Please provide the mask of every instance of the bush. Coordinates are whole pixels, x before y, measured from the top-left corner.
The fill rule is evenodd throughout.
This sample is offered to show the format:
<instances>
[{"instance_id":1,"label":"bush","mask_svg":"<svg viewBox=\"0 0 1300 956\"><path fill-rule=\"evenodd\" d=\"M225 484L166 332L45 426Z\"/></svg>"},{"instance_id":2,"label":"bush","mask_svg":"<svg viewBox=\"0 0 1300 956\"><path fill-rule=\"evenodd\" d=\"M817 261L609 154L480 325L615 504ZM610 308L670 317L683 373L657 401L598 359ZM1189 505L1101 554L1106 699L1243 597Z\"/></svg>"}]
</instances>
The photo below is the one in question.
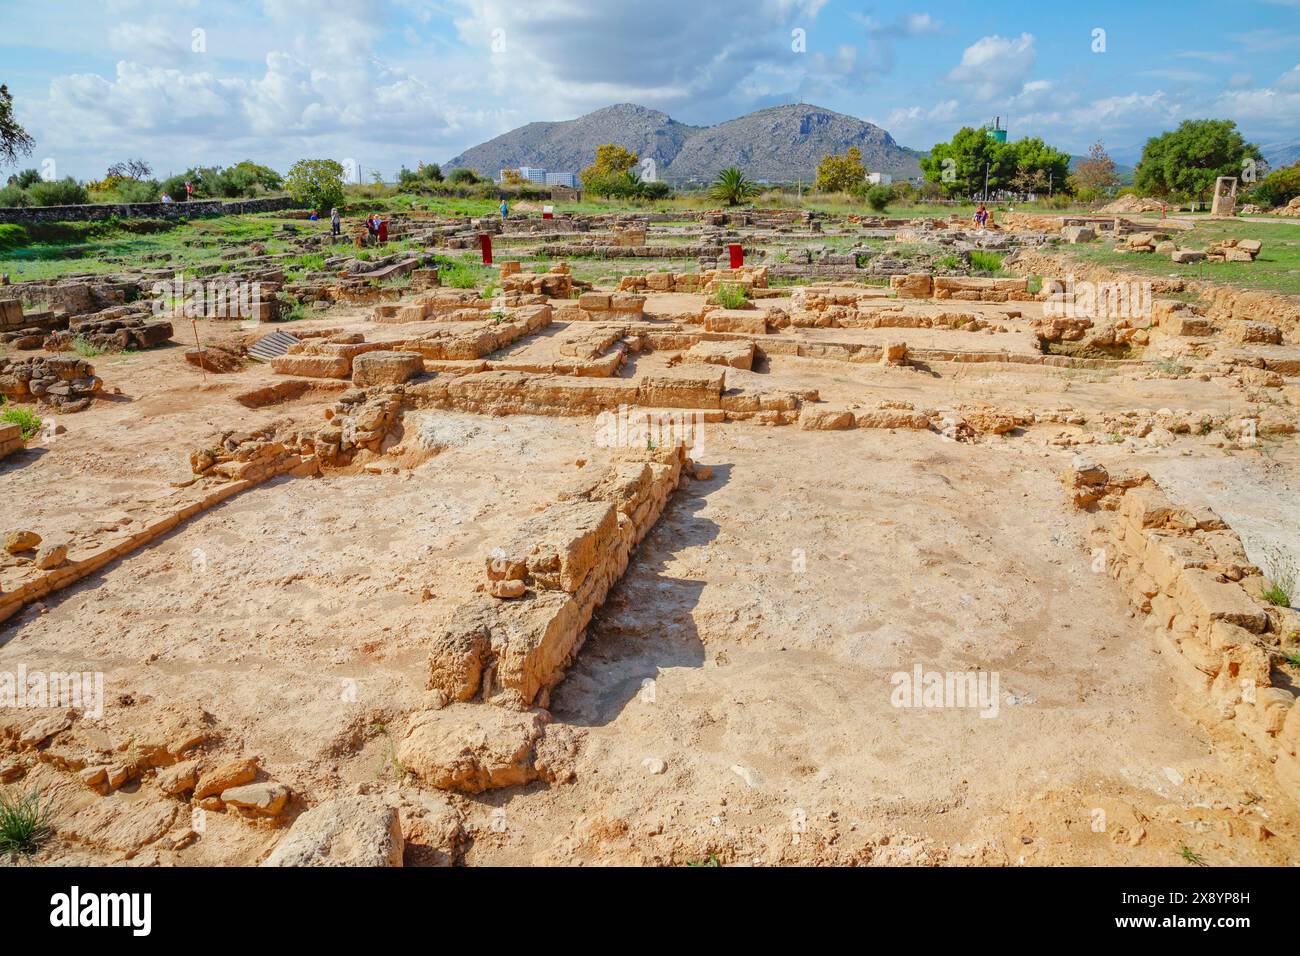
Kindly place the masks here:
<instances>
[{"instance_id":1,"label":"bush","mask_svg":"<svg viewBox=\"0 0 1300 956\"><path fill-rule=\"evenodd\" d=\"M740 285L732 283L725 283L720 285L714 294L714 303L725 309L741 309L749 305L749 300L745 288Z\"/></svg>"},{"instance_id":2,"label":"bush","mask_svg":"<svg viewBox=\"0 0 1300 956\"><path fill-rule=\"evenodd\" d=\"M19 208L31 206L32 201L25 190L16 184L10 184L0 189L0 207L9 208Z\"/></svg>"},{"instance_id":3,"label":"bush","mask_svg":"<svg viewBox=\"0 0 1300 956\"><path fill-rule=\"evenodd\" d=\"M19 425L23 439L28 440L38 433L42 424L41 419L28 409L19 407L4 408L0 415L0 421Z\"/></svg>"},{"instance_id":4,"label":"bush","mask_svg":"<svg viewBox=\"0 0 1300 956\"><path fill-rule=\"evenodd\" d=\"M84 186L71 177L66 177L60 180L42 181L31 186L28 192L34 206L76 205L87 204L89 200L88 193Z\"/></svg>"},{"instance_id":5,"label":"bush","mask_svg":"<svg viewBox=\"0 0 1300 956\"><path fill-rule=\"evenodd\" d=\"M869 207L876 212L885 212L893 197L889 187L882 185L875 185L866 191L864 198Z\"/></svg>"},{"instance_id":6,"label":"bush","mask_svg":"<svg viewBox=\"0 0 1300 956\"><path fill-rule=\"evenodd\" d=\"M0 252L18 248L27 244L31 241L26 227L16 224L0 224Z\"/></svg>"},{"instance_id":7,"label":"bush","mask_svg":"<svg viewBox=\"0 0 1300 956\"><path fill-rule=\"evenodd\" d=\"M477 174L471 169L464 168L459 168L452 171L446 181L453 185L475 185L481 181Z\"/></svg>"}]
</instances>

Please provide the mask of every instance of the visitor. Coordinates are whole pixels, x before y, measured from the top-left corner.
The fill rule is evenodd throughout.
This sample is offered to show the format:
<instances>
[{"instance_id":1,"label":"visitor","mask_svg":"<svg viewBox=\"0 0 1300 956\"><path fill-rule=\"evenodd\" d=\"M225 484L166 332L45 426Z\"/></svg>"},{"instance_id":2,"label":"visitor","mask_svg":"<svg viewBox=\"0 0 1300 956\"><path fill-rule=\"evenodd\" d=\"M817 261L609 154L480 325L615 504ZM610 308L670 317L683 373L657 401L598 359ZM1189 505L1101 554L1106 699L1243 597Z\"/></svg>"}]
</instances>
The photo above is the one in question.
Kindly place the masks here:
<instances>
[{"instance_id":1,"label":"visitor","mask_svg":"<svg viewBox=\"0 0 1300 956\"><path fill-rule=\"evenodd\" d=\"M509 211L507 201L503 198L500 205L500 216L503 221L507 219Z\"/></svg>"},{"instance_id":2,"label":"visitor","mask_svg":"<svg viewBox=\"0 0 1300 956\"><path fill-rule=\"evenodd\" d=\"M331 231L332 239L339 239L341 230L341 218L337 208L332 208L330 212Z\"/></svg>"},{"instance_id":3,"label":"visitor","mask_svg":"<svg viewBox=\"0 0 1300 956\"><path fill-rule=\"evenodd\" d=\"M165 193L161 195L161 203L166 204L173 204L173 199L169 194Z\"/></svg>"},{"instance_id":4,"label":"visitor","mask_svg":"<svg viewBox=\"0 0 1300 956\"><path fill-rule=\"evenodd\" d=\"M382 245L388 241L388 222L377 216L376 219L376 233L378 242Z\"/></svg>"},{"instance_id":5,"label":"visitor","mask_svg":"<svg viewBox=\"0 0 1300 956\"><path fill-rule=\"evenodd\" d=\"M319 220L318 212L316 210L312 210L309 216L309 221L315 222Z\"/></svg>"}]
</instances>

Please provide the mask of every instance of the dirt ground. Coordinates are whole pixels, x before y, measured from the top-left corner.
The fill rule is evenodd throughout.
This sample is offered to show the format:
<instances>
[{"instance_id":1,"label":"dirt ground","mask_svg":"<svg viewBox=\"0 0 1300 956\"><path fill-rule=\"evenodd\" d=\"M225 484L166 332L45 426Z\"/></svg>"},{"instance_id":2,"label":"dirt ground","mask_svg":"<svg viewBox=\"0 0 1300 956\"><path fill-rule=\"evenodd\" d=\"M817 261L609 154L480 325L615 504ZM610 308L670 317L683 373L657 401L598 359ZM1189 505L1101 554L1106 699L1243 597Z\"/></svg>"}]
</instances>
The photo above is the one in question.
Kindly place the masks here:
<instances>
[{"instance_id":1,"label":"dirt ground","mask_svg":"<svg viewBox=\"0 0 1300 956\"><path fill-rule=\"evenodd\" d=\"M860 429L837 433L710 422L694 454L714 475L680 488L591 625L579 659L550 699L555 721L582 732L574 780L447 798L466 821L461 860L468 865L557 863L1179 864L1187 848L1211 864L1295 864L1300 857L1297 811L1255 753L1228 731L1210 732L1187 716L1170 668L1111 578L1092 569L1090 516L1072 509L1059 479L1076 450L1050 444L1054 426L963 445L930 431ZM408 411L401 429L429 436L430 455L419 466L275 479L195 517L154 543L27 609L0 629L0 666L106 672L106 727L129 725L132 708L176 701L212 714L226 744L258 755L275 778L314 800L360 787L414 788L392 760L392 727L423 701L428 642L472 594L484 554L556 495L580 468L603 468L592 419ZM234 393L277 379L264 365L205 380L171 348L100 360L97 370L118 393L61 422L67 428L0 466L0 523L78 534L169 494L205 435L282 420L320 422L329 392L254 411L234 402ZM1152 379L995 362L912 370L775 356L752 372L728 371L728 385L817 388L825 401L902 401L940 409L961 402L1100 410L1164 406L1229 415L1242 398L1215 381ZM1300 551L1294 443L1270 454L1232 452L1192 436L1173 449L1099 448L1099 461L1144 466L1174 493L1209 501L1254 548L1283 543ZM894 676L916 670L997 674L991 709L896 706ZM256 863L279 833L222 819L212 835L179 850L153 849L134 863ZM916 346L1029 349L1027 333L825 329L807 331L809 340L862 342L904 337ZM315 323L397 340L410 329L369 324L358 310ZM115 855L57 841L37 861L114 862ZM563 330L556 325L498 355L545 357ZM637 356L620 374L642 374L668 365L666 354ZM59 798L69 812L100 798L88 793Z\"/></svg>"}]
</instances>

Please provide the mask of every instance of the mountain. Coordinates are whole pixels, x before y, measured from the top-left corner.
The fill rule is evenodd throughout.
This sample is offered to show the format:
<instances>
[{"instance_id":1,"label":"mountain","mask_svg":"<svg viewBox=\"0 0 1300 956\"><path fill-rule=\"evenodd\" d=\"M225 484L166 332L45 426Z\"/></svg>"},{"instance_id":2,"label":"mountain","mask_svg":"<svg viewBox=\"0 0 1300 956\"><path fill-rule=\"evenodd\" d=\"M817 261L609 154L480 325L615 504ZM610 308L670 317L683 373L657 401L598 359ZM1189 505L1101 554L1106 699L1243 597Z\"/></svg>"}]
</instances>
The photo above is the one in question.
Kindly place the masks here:
<instances>
[{"instance_id":1,"label":"mountain","mask_svg":"<svg viewBox=\"0 0 1300 956\"><path fill-rule=\"evenodd\" d=\"M739 166L751 179L775 181L811 180L822 157L857 145L868 169L903 178L919 176L918 152L899 146L886 130L856 118L807 104L771 107L706 128L679 123L664 113L629 104L619 104L568 121L529 124L474 147L444 164L444 170L467 166L482 175L495 175L503 168L533 166L557 172L578 172L593 162L598 144L614 143L655 159L659 178L675 182L713 180L720 168Z\"/></svg>"},{"instance_id":2,"label":"mountain","mask_svg":"<svg viewBox=\"0 0 1300 956\"><path fill-rule=\"evenodd\" d=\"M568 121L530 123L467 150L442 166L447 170L466 166L481 175L497 176L501 169L529 166L556 172L578 172L593 162L598 145L612 143L634 151L642 158L652 157L660 171L666 168L688 138L701 129L674 121L667 114L632 104L617 104Z\"/></svg>"},{"instance_id":3,"label":"mountain","mask_svg":"<svg viewBox=\"0 0 1300 956\"><path fill-rule=\"evenodd\" d=\"M1300 139L1288 142L1261 145L1260 150L1273 171L1300 162Z\"/></svg>"}]
</instances>

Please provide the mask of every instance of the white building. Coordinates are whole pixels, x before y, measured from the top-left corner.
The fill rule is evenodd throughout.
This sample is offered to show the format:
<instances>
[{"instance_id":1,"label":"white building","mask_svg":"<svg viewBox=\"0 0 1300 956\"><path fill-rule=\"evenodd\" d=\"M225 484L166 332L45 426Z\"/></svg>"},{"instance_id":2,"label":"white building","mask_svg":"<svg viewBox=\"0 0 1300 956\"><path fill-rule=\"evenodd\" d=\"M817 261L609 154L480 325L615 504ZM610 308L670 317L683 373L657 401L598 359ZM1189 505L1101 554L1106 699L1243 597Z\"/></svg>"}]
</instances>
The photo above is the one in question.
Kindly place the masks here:
<instances>
[{"instance_id":1,"label":"white building","mask_svg":"<svg viewBox=\"0 0 1300 956\"><path fill-rule=\"evenodd\" d=\"M569 172L547 173L545 177L545 185L556 185L577 188L578 183L576 174Z\"/></svg>"},{"instance_id":2,"label":"white building","mask_svg":"<svg viewBox=\"0 0 1300 956\"><path fill-rule=\"evenodd\" d=\"M882 185L889 186L892 182L892 174L878 173L869 173L867 176L867 182L872 185Z\"/></svg>"}]
</instances>

